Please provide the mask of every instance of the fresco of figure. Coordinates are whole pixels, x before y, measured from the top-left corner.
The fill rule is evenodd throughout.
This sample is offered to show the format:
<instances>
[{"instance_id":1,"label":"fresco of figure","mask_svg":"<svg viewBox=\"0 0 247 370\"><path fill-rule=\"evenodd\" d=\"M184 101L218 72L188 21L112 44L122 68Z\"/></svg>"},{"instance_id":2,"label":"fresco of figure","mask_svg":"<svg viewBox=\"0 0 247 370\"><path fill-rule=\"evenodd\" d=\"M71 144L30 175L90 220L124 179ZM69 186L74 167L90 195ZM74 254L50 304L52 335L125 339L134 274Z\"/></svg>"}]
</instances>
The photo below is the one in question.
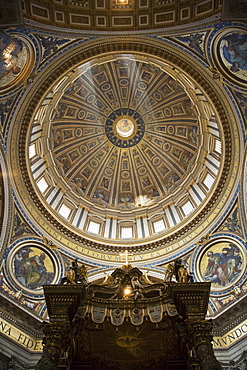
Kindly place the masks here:
<instances>
[{"instance_id":1,"label":"fresco of figure","mask_svg":"<svg viewBox=\"0 0 247 370\"><path fill-rule=\"evenodd\" d=\"M54 273L51 268L48 267L51 263L50 259L44 252L37 248L32 248L28 246L22 248L15 254L14 259L14 268L15 276L19 283L20 283L27 288L32 289L42 288L42 285L51 283L54 277Z\"/></svg>"},{"instance_id":2,"label":"fresco of figure","mask_svg":"<svg viewBox=\"0 0 247 370\"><path fill-rule=\"evenodd\" d=\"M220 250L214 250L216 251L209 250L206 255L207 255L207 264L206 268L204 272L204 278L205 280L220 286L226 286L236 280L239 275L241 271L242 261L239 248L235 244L229 243L228 247L224 247Z\"/></svg>"},{"instance_id":3,"label":"fresco of figure","mask_svg":"<svg viewBox=\"0 0 247 370\"><path fill-rule=\"evenodd\" d=\"M225 58L231 65L230 70L233 72L237 72L241 69L247 70L247 34L231 33L224 37L224 38L227 42L223 47L223 54Z\"/></svg>"},{"instance_id":4,"label":"fresco of figure","mask_svg":"<svg viewBox=\"0 0 247 370\"><path fill-rule=\"evenodd\" d=\"M9 74L16 76L21 72L21 68L19 65L19 60L23 47L22 41L12 37L6 33L1 31L0 32L0 79L5 76Z\"/></svg>"}]
</instances>

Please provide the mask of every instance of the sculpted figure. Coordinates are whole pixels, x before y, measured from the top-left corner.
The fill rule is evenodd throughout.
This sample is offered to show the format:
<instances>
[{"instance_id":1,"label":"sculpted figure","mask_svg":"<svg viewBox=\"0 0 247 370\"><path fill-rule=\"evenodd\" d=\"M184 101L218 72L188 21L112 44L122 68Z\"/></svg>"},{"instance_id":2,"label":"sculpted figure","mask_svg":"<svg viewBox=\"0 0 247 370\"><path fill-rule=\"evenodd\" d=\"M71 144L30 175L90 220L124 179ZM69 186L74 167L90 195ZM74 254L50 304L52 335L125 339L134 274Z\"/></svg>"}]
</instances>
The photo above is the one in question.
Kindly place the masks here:
<instances>
[{"instance_id":1,"label":"sculpted figure","mask_svg":"<svg viewBox=\"0 0 247 370\"><path fill-rule=\"evenodd\" d=\"M72 265L66 273L66 276L62 278L61 283L62 284L87 284L87 270L85 266L83 265L79 266L76 259L72 263Z\"/></svg>"},{"instance_id":2,"label":"sculpted figure","mask_svg":"<svg viewBox=\"0 0 247 370\"><path fill-rule=\"evenodd\" d=\"M188 273L186 268L183 265L179 268L178 273L178 278L179 276L178 282L181 283L187 283L188 281Z\"/></svg>"},{"instance_id":3,"label":"sculpted figure","mask_svg":"<svg viewBox=\"0 0 247 370\"><path fill-rule=\"evenodd\" d=\"M172 281L173 276L174 278L175 271L174 266L172 264L168 264L168 265L165 272L165 281L170 282L168 281Z\"/></svg>"}]
</instances>

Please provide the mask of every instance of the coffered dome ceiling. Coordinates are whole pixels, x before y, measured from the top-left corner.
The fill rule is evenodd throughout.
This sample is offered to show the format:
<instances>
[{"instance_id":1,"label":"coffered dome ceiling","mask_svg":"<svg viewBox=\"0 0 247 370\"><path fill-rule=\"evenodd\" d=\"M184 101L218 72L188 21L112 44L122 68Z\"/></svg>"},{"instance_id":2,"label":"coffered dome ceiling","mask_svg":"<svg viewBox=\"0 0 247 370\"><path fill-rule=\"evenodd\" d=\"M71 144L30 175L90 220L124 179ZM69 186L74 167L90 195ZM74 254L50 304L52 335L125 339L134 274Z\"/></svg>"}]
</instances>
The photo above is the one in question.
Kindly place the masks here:
<instances>
[{"instance_id":1,"label":"coffered dome ceiling","mask_svg":"<svg viewBox=\"0 0 247 370\"><path fill-rule=\"evenodd\" d=\"M101 31L129 31L157 29L197 22L219 13L222 7L221 1L215 0L194 1L188 0L179 1L175 0L164 1L156 0L75 0L62 1L60 0L55 1L45 0L40 1L25 0L22 4L23 15L26 19L48 25L64 28Z\"/></svg>"},{"instance_id":2,"label":"coffered dome ceiling","mask_svg":"<svg viewBox=\"0 0 247 370\"><path fill-rule=\"evenodd\" d=\"M77 206L82 203L93 211L100 209L102 215L119 216L124 220L129 219L132 210L144 216L147 211L149 215L157 214L172 203L189 204L191 211L198 207L209 190L206 186L196 205L190 194L193 185L202 171L208 173L205 161L208 154L204 148L209 135L206 123L203 119L203 104L196 102L196 93L183 86L181 82L176 80L161 66L149 63L144 59L129 55L120 54L99 62L95 61L79 68L59 86L59 91L55 93L57 86L45 99L52 95L51 101L45 108L43 122L48 121L43 128L45 135L40 141L41 148L47 155L47 171L55 183L60 185L68 201ZM179 223L187 215L181 206L180 215L176 215ZM208 115L215 121L213 112L208 111ZM220 143L219 138L215 136L215 143ZM210 178L213 185L215 176Z\"/></svg>"},{"instance_id":3,"label":"coffered dome ceiling","mask_svg":"<svg viewBox=\"0 0 247 370\"><path fill-rule=\"evenodd\" d=\"M19 153L24 149L23 142L29 149L29 155L25 163L21 160L22 175L25 185L33 195L31 199L32 209L28 203L27 212L34 213L30 216L43 227L45 232L60 239L67 238L77 244L111 252L127 246L143 251L162 248L176 241L176 249L188 241L179 242L185 235L199 234L197 227L206 228L208 216L214 224L217 220L219 201L225 190L226 177L230 168L229 161L238 159L231 156L231 138L223 132L229 132L226 114L221 107L221 102L216 99L218 86L214 90L204 77L199 85L196 79L197 70L192 68L190 75L181 68L163 58L153 56L155 52L146 55L137 51L114 51L100 53L97 49L97 54L67 70L61 62L55 69L53 84L47 79L37 85L38 89L32 97L29 105L25 107L16 134L21 130L17 141ZM12 145L17 145L13 134ZM62 240L67 246L72 243ZM169 53L163 52L169 60ZM232 180L232 188L235 181L235 175ZM22 190L17 186L16 193ZM13 159L13 173L15 164Z\"/></svg>"}]
</instances>

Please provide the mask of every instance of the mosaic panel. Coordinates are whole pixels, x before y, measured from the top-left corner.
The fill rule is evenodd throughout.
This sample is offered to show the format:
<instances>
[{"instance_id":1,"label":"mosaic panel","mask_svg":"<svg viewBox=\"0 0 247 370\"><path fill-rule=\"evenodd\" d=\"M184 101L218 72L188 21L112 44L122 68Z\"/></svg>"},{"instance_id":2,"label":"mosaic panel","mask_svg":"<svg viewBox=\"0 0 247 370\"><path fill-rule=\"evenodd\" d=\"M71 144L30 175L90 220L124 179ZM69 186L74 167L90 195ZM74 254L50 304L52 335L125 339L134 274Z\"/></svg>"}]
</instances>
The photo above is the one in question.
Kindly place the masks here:
<instances>
[{"instance_id":1,"label":"mosaic panel","mask_svg":"<svg viewBox=\"0 0 247 370\"><path fill-rule=\"evenodd\" d=\"M241 245L232 239L223 238L220 240L212 241L206 245L202 254L201 255L199 265L199 270L201 279L205 281L210 281L212 285L212 290L221 290L223 291L237 282L241 277L245 271L245 255Z\"/></svg>"},{"instance_id":2,"label":"mosaic panel","mask_svg":"<svg viewBox=\"0 0 247 370\"><path fill-rule=\"evenodd\" d=\"M233 81L237 84L244 86L246 86L247 76L247 34L246 30L242 29L229 29L221 33L216 37L215 42L216 46L214 58L220 69L229 80Z\"/></svg>"},{"instance_id":3,"label":"mosaic panel","mask_svg":"<svg viewBox=\"0 0 247 370\"><path fill-rule=\"evenodd\" d=\"M4 92L12 90L17 86L22 83L25 78L27 78L28 74L34 63L34 61L32 58L32 46L28 40L22 36L9 34L3 31L0 31L0 91Z\"/></svg>"},{"instance_id":4,"label":"mosaic panel","mask_svg":"<svg viewBox=\"0 0 247 370\"><path fill-rule=\"evenodd\" d=\"M34 290L41 289L43 285L52 283L54 279L55 274L54 269L54 265L52 261L50 256L44 250L39 247L35 245L28 245L22 247L17 250L13 256L12 262L13 266L13 273L16 280L23 288Z\"/></svg>"}]
</instances>

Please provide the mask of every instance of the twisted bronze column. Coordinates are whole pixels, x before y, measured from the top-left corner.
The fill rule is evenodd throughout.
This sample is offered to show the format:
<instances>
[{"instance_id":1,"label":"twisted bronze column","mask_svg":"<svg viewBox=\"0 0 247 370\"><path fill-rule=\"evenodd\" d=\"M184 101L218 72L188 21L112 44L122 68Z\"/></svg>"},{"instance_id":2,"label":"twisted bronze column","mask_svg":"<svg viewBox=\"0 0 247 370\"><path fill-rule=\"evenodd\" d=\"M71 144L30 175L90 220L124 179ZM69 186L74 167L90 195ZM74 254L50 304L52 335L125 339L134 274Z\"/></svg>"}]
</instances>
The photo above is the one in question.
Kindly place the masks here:
<instances>
[{"instance_id":1,"label":"twisted bronze column","mask_svg":"<svg viewBox=\"0 0 247 370\"><path fill-rule=\"evenodd\" d=\"M71 335L71 328L69 322L58 323L60 322L54 322L50 323L45 323L43 330L44 334L43 345L44 345L43 354L36 367L36 370L56 370L61 358L64 358L65 367L67 364L68 368L72 359L73 347L73 338Z\"/></svg>"},{"instance_id":2,"label":"twisted bronze column","mask_svg":"<svg viewBox=\"0 0 247 370\"><path fill-rule=\"evenodd\" d=\"M189 342L191 348L194 353L199 366L199 370L221 370L221 366L215 357L212 345L212 340L213 338L211 333L213 324L211 320L201 320L203 321L197 320L199 321L187 321L187 327L190 340Z\"/></svg>"}]
</instances>

